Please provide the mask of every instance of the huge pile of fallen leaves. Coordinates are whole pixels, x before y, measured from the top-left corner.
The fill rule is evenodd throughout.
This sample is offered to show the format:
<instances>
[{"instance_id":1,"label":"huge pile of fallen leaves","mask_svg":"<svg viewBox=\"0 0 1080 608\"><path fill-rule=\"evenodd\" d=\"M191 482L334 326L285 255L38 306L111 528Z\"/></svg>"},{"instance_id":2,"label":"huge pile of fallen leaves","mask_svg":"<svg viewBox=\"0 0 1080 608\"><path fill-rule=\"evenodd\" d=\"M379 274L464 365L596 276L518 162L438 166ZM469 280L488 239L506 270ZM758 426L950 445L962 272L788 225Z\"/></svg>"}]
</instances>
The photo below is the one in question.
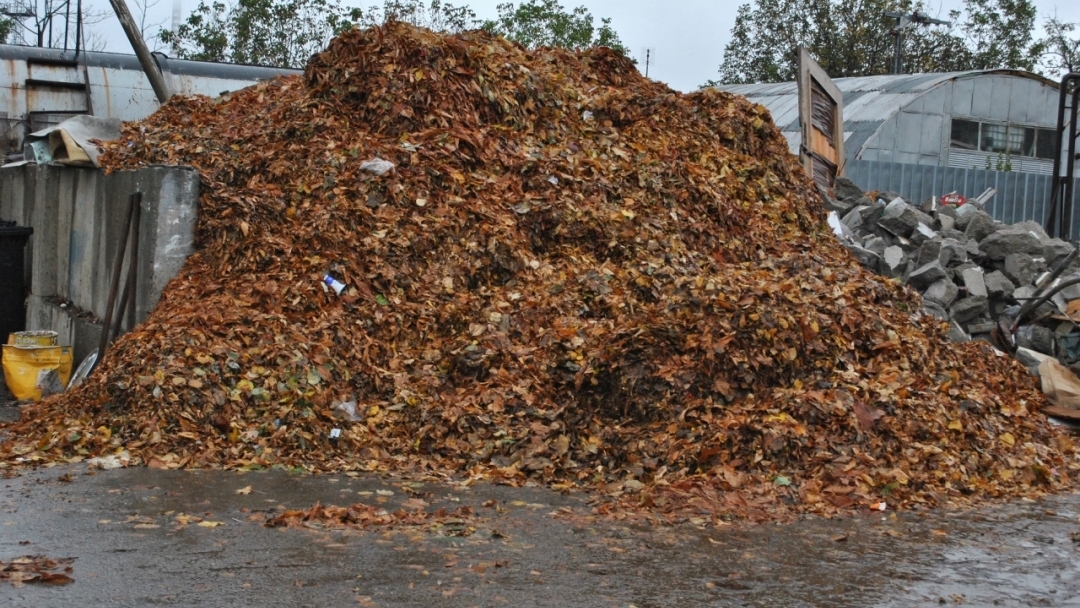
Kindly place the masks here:
<instances>
[{"instance_id":1,"label":"huge pile of fallen leaves","mask_svg":"<svg viewBox=\"0 0 1080 608\"><path fill-rule=\"evenodd\" d=\"M31 408L3 448L8 460L76 458L124 449L154 467L301 466L319 470L391 470L594 487L620 498L600 510L644 506L655 512L760 514L841 508L883 501L908 505L1034 493L1067 485L1073 450L1038 411L1044 402L1021 367L983 345L949 346L937 324L914 315L917 295L863 272L822 223L820 203L764 108L713 90L684 95L642 77L630 62L607 49L531 51L481 32L446 37L398 23L337 37L299 76L261 84L221 99L177 98L142 123L128 124L104 160L113 171L158 163L194 165L204 178L195 251L145 323L119 340L85 386ZM340 294L323 283L327 274L346 286ZM334 407L355 400L356 419Z\"/></svg>"}]
</instances>

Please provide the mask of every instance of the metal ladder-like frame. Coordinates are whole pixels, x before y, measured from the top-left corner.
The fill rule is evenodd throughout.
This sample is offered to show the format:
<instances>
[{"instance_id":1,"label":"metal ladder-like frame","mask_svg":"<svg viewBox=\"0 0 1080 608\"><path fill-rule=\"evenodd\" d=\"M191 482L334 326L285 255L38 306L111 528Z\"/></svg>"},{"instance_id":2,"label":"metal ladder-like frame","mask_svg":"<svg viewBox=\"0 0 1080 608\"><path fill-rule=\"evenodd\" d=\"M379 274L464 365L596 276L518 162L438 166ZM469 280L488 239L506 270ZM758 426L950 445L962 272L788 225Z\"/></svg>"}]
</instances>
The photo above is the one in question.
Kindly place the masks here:
<instances>
[{"instance_id":1,"label":"metal ladder-like frame","mask_svg":"<svg viewBox=\"0 0 1080 608\"><path fill-rule=\"evenodd\" d=\"M85 109L80 111L63 110L57 111L43 110L27 112L28 126L33 127L33 116L39 114L69 114L73 115L86 114L92 115L93 111L88 71L85 60L85 53L80 53L76 50L74 59L63 56L54 58L31 58L27 60L28 71L32 72L32 65L38 65L74 68L81 77L81 82L38 79L28 77L24 82L25 89L29 91L33 89L53 89L81 91L85 94Z\"/></svg>"},{"instance_id":2,"label":"metal ladder-like frame","mask_svg":"<svg viewBox=\"0 0 1080 608\"><path fill-rule=\"evenodd\" d=\"M1062 77L1059 94L1059 104L1056 131L1056 152L1053 170L1049 213L1045 226L1047 233L1063 240L1069 240L1075 210L1073 208L1075 176L1075 167L1078 159L1077 146L1080 129L1077 124L1080 113L1080 73L1069 73Z\"/></svg>"}]
</instances>

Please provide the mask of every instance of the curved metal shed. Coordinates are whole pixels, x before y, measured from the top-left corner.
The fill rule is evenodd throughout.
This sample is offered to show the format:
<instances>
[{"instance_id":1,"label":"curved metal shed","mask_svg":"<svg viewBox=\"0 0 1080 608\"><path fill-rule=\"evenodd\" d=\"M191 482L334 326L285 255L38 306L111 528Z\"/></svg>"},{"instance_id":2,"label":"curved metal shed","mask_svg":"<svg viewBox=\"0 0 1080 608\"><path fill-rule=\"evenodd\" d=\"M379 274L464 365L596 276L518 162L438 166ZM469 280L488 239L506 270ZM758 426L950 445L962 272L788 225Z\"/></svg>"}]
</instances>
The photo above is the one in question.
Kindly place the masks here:
<instances>
[{"instance_id":1,"label":"curved metal shed","mask_svg":"<svg viewBox=\"0 0 1080 608\"><path fill-rule=\"evenodd\" d=\"M976 124L975 129L985 129L986 135L1005 138L1011 125L1019 138L1044 136L1041 129L1051 129L1056 125L1058 93L1057 84L1036 74L1013 70L986 70L928 74L892 75L834 79L833 83L843 92L845 156L847 161L862 160L981 169L987 161L996 162L1001 155L1001 146L966 145L951 136L955 120ZM797 99L797 82L769 84L722 85L718 89L742 95L770 110L775 123L787 139L792 152L797 154L801 140ZM1009 153L1011 165L1017 172L1050 173L1053 160L1034 155L1035 139L1031 143L1032 156Z\"/></svg>"}]
</instances>

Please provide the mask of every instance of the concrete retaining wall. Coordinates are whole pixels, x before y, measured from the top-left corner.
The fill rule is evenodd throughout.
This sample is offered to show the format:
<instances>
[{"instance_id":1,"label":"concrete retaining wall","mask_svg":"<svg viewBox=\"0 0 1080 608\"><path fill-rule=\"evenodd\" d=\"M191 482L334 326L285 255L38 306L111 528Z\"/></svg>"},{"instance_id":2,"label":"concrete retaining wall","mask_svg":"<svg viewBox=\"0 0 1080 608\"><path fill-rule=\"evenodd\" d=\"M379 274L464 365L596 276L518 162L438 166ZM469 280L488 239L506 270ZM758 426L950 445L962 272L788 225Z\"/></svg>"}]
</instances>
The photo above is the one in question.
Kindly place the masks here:
<instances>
[{"instance_id":1,"label":"concrete retaining wall","mask_svg":"<svg viewBox=\"0 0 1080 608\"><path fill-rule=\"evenodd\" d=\"M49 329L59 332L61 343L74 346L76 363L97 346L101 329L100 320L105 316L113 269L124 226L129 197L134 191L142 191L141 219L134 320L125 318L120 328L125 331L144 319L156 304L167 281L175 276L192 250L200 181L194 168L158 166L106 175L99 169L31 164L0 169L0 218L34 228L27 250L27 279L31 294L28 302L27 329ZM121 288L127 272L126 267L121 273Z\"/></svg>"}]
</instances>

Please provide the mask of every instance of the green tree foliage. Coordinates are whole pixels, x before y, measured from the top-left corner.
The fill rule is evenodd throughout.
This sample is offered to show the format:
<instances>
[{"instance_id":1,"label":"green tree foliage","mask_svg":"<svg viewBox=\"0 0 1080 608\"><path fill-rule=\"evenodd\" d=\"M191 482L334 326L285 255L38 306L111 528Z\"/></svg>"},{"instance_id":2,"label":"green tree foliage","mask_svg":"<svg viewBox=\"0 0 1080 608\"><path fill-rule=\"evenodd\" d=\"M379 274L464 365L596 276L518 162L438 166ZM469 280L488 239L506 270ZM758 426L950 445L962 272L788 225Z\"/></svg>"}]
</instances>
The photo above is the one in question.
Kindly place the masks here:
<instances>
[{"instance_id":1,"label":"green tree foliage","mask_svg":"<svg viewBox=\"0 0 1080 608\"><path fill-rule=\"evenodd\" d=\"M1080 39L1077 35L1078 24L1063 22L1055 15L1046 19L1044 23L1045 36L1040 40L1042 47L1042 55L1039 62L1040 70L1046 75L1054 79L1065 73L1080 71Z\"/></svg>"},{"instance_id":2,"label":"green tree foliage","mask_svg":"<svg viewBox=\"0 0 1080 608\"><path fill-rule=\"evenodd\" d=\"M1042 51L1041 44L1033 39L1037 13L1032 0L965 0L965 20L963 30L971 49L971 69L983 69L1006 68L1032 71Z\"/></svg>"},{"instance_id":3,"label":"green tree foliage","mask_svg":"<svg viewBox=\"0 0 1080 608\"><path fill-rule=\"evenodd\" d=\"M929 12L921 0L754 0L754 4L744 4L739 8L719 72L722 83L777 82L795 80L798 46L803 44L831 77L843 77L887 74L891 72L894 41L891 31L897 20L884 16L886 12ZM1041 53L1041 42L1032 40L1036 14L1031 0L965 0L965 11L953 11L947 17L954 25L916 26L906 31L903 44L905 72L931 72L995 68L1032 69Z\"/></svg>"},{"instance_id":4,"label":"green tree foliage","mask_svg":"<svg viewBox=\"0 0 1080 608\"><path fill-rule=\"evenodd\" d=\"M201 0L199 4L177 31L161 30L158 37L176 56L188 59L292 67L302 66L311 55L321 50L333 35L352 26L367 27L381 24L388 20L404 21L436 31L455 33L478 27L520 42L528 47L560 46L577 50L593 46L608 46L624 54L629 52L610 25L610 19L601 19L599 28L595 26L593 17L584 6L568 11L555 0L528 0L517 6L509 2L498 5L498 18L481 23L469 6L456 6L441 0L383 0L382 5L369 8L344 8L338 0L234 0L232 5L222 0Z\"/></svg>"},{"instance_id":5,"label":"green tree foliage","mask_svg":"<svg viewBox=\"0 0 1080 608\"><path fill-rule=\"evenodd\" d=\"M18 25L16 21L10 18L4 17L0 17L0 43L7 44L11 43L17 26Z\"/></svg>"},{"instance_id":6,"label":"green tree foliage","mask_svg":"<svg viewBox=\"0 0 1080 608\"><path fill-rule=\"evenodd\" d=\"M582 5L568 12L557 0L527 0L518 5L503 3L498 5L498 18L484 22L481 27L488 31L518 42L527 48L550 47L561 47L578 50L596 46L606 46L628 56L629 52L611 26L610 18L601 18L599 27L595 26L592 14Z\"/></svg>"},{"instance_id":7,"label":"green tree foliage","mask_svg":"<svg viewBox=\"0 0 1080 608\"><path fill-rule=\"evenodd\" d=\"M286 67L302 66L310 56L324 47L334 33L350 26L356 11L345 10L337 0L239 0L231 6L217 0L208 5L205 0L200 0L200 4L175 32L162 30L159 35L162 42L171 48L176 56L188 59Z\"/></svg>"},{"instance_id":8,"label":"green tree foliage","mask_svg":"<svg viewBox=\"0 0 1080 608\"><path fill-rule=\"evenodd\" d=\"M384 0L383 6L370 9L361 13L356 21L358 26L367 27L381 24L390 19L406 22L438 32L456 33L477 27L479 23L473 10L467 6L458 7L440 0Z\"/></svg>"}]
</instances>

